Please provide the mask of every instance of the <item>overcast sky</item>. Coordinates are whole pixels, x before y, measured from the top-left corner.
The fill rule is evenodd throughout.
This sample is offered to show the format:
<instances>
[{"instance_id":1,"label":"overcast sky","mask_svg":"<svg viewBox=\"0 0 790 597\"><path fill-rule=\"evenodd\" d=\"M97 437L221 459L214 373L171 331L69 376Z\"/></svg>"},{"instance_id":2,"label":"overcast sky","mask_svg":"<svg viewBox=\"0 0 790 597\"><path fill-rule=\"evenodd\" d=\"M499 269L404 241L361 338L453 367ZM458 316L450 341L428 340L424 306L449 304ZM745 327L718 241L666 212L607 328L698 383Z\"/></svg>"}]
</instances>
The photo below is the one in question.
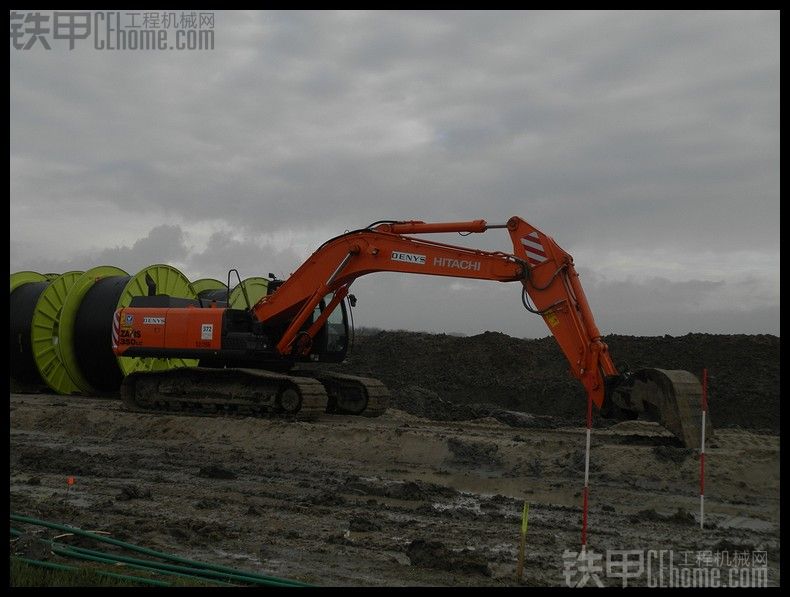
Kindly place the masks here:
<instances>
[{"instance_id":1,"label":"overcast sky","mask_svg":"<svg viewBox=\"0 0 790 597\"><path fill-rule=\"evenodd\" d=\"M38 39L29 50L10 48L10 271L62 272L106 264L134 273L152 263L170 263L191 278L225 278L228 268L237 267L244 277L275 273L285 278L326 239L381 219L448 221L482 218L495 224L517 214L548 234L571 254L603 334L779 333L780 19L777 12L284 12L214 12L214 50L96 50L93 37L75 42L48 37L50 51ZM356 325L473 334L489 330L526 338L548 335L544 322L521 307L520 285L389 274L363 276L351 288L358 298ZM441 237L444 242L512 252L508 234L493 230L481 235Z\"/></svg>"}]
</instances>

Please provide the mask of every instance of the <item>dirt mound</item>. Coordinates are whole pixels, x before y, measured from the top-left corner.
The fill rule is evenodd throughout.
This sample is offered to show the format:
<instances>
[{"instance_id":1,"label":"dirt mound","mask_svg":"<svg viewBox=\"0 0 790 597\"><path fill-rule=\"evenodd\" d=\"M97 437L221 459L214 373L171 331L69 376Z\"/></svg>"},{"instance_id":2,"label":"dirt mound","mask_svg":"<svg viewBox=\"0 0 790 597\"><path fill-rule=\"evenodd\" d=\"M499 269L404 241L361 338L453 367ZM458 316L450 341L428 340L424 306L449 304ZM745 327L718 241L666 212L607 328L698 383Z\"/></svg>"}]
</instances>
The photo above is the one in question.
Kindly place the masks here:
<instances>
[{"instance_id":1,"label":"dirt mound","mask_svg":"<svg viewBox=\"0 0 790 597\"><path fill-rule=\"evenodd\" d=\"M585 399L583 387L568 372L567 362L553 337L538 339L517 339L501 333L490 332L468 337L397 331L383 331L369 336L357 336L353 351L346 364L335 366L346 372L377 377L387 384L393 394L393 405L415 415L442 420L461 420L493 415L496 409L562 418L575 422L583 419ZM738 426L778 431L780 338L770 335L730 335L688 334L684 336L642 337L614 335L604 337L617 366L634 370L644 367L689 370L700 378L703 367L709 369L711 417L717 428Z\"/></svg>"}]
</instances>

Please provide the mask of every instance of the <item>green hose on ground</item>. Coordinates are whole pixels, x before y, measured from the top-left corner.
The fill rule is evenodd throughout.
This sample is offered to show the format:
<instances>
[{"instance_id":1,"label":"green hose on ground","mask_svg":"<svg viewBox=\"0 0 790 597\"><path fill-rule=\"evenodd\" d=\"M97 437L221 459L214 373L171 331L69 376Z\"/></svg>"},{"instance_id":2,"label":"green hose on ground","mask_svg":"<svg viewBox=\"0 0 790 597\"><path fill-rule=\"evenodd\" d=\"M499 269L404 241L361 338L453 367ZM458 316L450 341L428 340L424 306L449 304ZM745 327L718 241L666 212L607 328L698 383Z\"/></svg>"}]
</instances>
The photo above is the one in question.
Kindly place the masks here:
<instances>
[{"instance_id":1,"label":"green hose on ground","mask_svg":"<svg viewBox=\"0 0 790 597\"><path fill-rule=\"evenodd\" d=\"M204 570L176 567L195 573L191 574L178 572L162 568L163 564L146 560L141 560L70 545L49 540L42 537L36 540L49 546L54 553L61 556L117 565L122 564L130 568L156 572L163 575L184 578L190 580L197 580L221 586L238 586L230 583L202 576ZM11 527L11 535L19 537L25 534L20 531ZM56 570L58 566L66 566L48 562L42 562L46 564L51 564ZM239 575L240 579L247 581L246 577Z\"/></svg>"},{"instance_id":2,"label":"green hose on ground","mask_svg":"<svg viewBox=\"0 0 790 597\"><path fill-rule=\"evenodd\" d=\"M129 582L168 587L172 584L162 581L127 575L123 575L100 570L93 570L97 574ZM43 561L22 557L18 557L18 561L34 566L50 569L64 571L78 571L79 567Z\"/></svg>"},{"instance_id":3,"label":"green hose on ground","mask_svg":"<svg viewBox=\"0 0 790 597\"><path fill-rule=\"evenodd\" d=\"M270 584L276 586L311 586L306 583L243 571L239 571L229 567L200 562L142 547L115 539L99 535L70 526L46 521L26 516L11 513L10 517L13 521L41 526L82 536L154 557L184 564L189 567L178 566L148 562L149 567L161 567L162 571L170 569L170 572L183 571L192 575L199 574L206 576L219 576L223 575L229 579L234 578L244 582L259 584ZM71 550L79 550L85 555L92 555L83 552L83 548L70 547ZM95 551L105 557L115 557ZM147 560L136 560L141 563Z\"/></svg>"},{"instance_id":4,"label":"green hose on ground","mask_svg":"<svg viewBox=\"0 0 790 597\"><path fill-rule=\"evenodd\" d=\"M210 580L214 582L222 582L215 579L236 580L240 582L270 586L284 586L288 587L293 585L286 583L279 583L269 580L262 580L242 574L234 574L154 562L116 555L112 555L83 548L75 547L64 548L59 546L53 546L53 550L56 554L101 563L122 563L134 568L150 570L165 573L174 573L180 576L201 580ZM222 583L230 585L232 583Z\"/></svg>"}]
</instances>

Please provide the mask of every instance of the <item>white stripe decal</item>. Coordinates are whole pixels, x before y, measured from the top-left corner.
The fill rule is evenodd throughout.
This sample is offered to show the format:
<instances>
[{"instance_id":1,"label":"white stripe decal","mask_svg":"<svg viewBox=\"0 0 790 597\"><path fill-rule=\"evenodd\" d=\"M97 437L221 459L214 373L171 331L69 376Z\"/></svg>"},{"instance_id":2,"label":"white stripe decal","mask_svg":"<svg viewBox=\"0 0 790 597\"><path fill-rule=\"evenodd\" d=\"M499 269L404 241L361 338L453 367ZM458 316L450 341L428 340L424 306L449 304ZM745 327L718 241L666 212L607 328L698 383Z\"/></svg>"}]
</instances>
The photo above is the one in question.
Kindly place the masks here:
<instances>
[{"instance_id":1,"label":"white stripe decal","mask_svg":"<svg viewBox=\"0 0 790 597\"><path fill-rule=\"evenodd\" d=\"M540 255L538 255L529 251L526 251L527 257L532 261L534 261L538 263L541 263L547 260L547 257Z\"/></svg>"},{"instance_id":2,"label":"white stripe decal","mask_svg":"<svg viewBox=\"0 0 790 597\"><path fill-rule=\"evenodd\" d=\"M523 238L520 240L525 247L534 249L544 253L545 251L544 247L540 243L531 241Z\"/></svg>"},{"instance_id":3,"label":"white stripe decal","mask_svg":"<svg viewBox=\"0 0 790 597\"><path fill-rule=\"evenodd\" d=\"M113 349L117 348L118 344L119 330L120 312L116 311L114 315L112 331L111 337L112 341L112 347Z\"/></svg>"}]
</instances>

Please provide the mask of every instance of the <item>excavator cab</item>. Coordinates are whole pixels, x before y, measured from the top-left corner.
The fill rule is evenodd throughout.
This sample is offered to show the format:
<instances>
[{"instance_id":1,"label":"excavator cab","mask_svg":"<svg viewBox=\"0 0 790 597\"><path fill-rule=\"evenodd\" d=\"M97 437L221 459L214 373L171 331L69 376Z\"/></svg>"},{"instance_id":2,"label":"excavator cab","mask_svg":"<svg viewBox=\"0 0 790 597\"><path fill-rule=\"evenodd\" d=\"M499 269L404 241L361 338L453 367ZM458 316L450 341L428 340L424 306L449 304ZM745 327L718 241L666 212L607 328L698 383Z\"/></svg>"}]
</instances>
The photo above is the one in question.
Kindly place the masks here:
<instances>
[{"instance_id":1,"label":"excavator cab","mask_svg":"<svg viewBox=\"0 0 790 597\"><path fill-rule=\"evenodd\" d=\"M349 348L349 310L357 301L351 294L347 300L341 300L337 306L333 308L327 320L315 335L310 342L309 359L314 361L325 362L342 362L346 355ZM304 335L321 316L325 309L329 308L331 301L331 296L326 296L319 301L308 320L302 326L299 335ZM267 287L267 296L272 294L286 282L269 273L270 280ZM281 325L272 336L280 338L285 331L288 325ZM345 303L349 303L348 308Z\"/></svg>"}]
</instances>

